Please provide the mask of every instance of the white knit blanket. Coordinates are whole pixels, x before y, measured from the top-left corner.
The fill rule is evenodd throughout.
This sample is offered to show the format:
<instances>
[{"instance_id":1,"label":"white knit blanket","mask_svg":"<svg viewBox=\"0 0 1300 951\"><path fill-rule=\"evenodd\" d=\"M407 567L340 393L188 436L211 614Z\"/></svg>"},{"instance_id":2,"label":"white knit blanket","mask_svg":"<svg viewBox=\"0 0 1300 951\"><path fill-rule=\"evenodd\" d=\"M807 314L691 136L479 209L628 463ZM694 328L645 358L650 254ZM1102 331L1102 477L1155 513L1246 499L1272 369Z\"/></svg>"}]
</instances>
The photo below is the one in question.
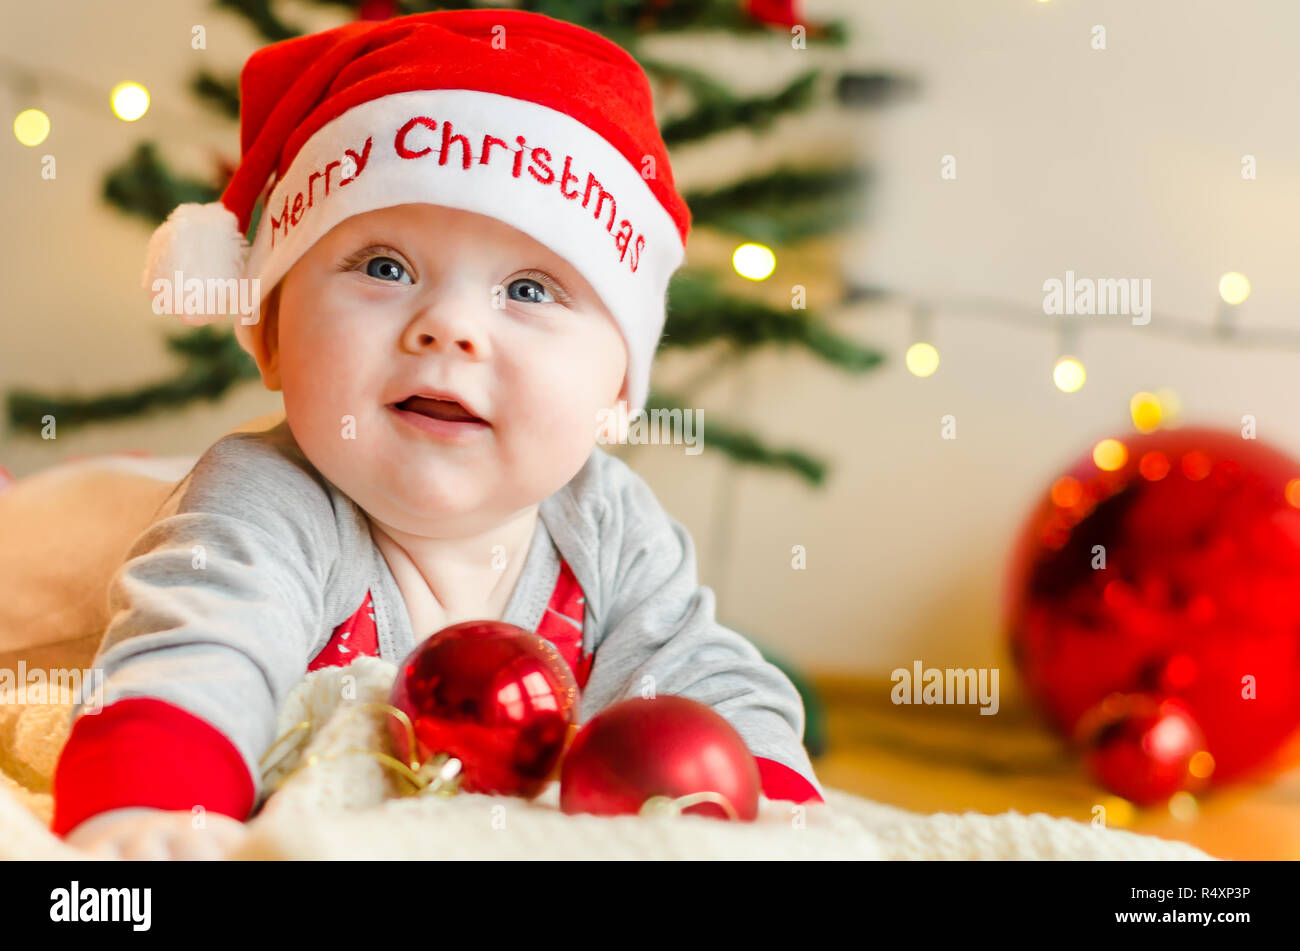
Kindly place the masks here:
<instances>
[{"instance_id":1,"label":"white knit blanket","mask_svg":"<svg viewBox=\"0 0 1300 951\"><path fill-rule=\"evenodd\" d=\"M1040 814L917 814L879 804L834 788L826 788L826 802L805 807L762 798L757 822L736 823L694 816L620 817L567 816L559 810L557 782L534 801L463 793L450 797L406 795L406 783L369 755L345 752L350 749L387 750L385 714L358 704L385 701L396 670L390 662L364 656L346 668L329 668L309 673L292 694L280 716L280 735L305 719L314 725L281 748L287 755L266 774L273 792L248 826L249 837L233 859L977 859L1210 859L1193 846ZM67 731L68 696L51 703L0 704L0 825L0 860L83 857L47 831L51 813L50 776Z\"/></svg>"}]
</instances>

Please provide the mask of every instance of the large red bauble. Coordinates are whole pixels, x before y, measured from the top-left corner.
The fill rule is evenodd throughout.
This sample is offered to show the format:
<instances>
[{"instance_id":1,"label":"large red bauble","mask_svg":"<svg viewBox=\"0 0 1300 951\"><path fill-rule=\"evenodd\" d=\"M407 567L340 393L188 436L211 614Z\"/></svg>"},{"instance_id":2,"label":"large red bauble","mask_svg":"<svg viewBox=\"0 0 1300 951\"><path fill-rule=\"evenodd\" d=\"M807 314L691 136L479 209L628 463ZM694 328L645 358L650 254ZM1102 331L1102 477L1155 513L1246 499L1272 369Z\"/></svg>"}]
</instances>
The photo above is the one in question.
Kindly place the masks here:
<instances>
[{"instance_id":1,"label":"large red bauble","mask_svg":"<svg viewBox=\"0 0 1300 951\"><path fill-rule=\"evenodd\" d=\"M561 773L561 809L568 814L614 815L639 813L646 800L659 795L673 799L701 792L715 792L726 798L741 820L752 821L757 817L760 782L757 764L734 727L707 705L684 697L665 695L650 699L631 698L609 706L580 728L564 758ZM683 813L729 819L720 804L704 802L688 806Z\"/></svg>"},{"instance_id":2,"label":"large red bauble","mask_svg":"<svg viewBox=\"0 0 1300 951\"><path fill-rule=\"evenodd\" d=\"M1012 558L1003 600L1011 649L1032 698L1059 730L1079 742L1078 722L1113 694L1146 693L1158 699L1177 698L1200 731L1214 764L1212 780L1217 783L1284 766L1281 754L1300 726L1300 512L1288 499L1300 501L1292 481L1300 477L1300 465L1281 452L1233 431L1185 428L1123 438L1127 460L1115 471L1100 470L1089 453L1057 480L1029 518ZM1115 768L1105 771L1115 789Z\"/></svg>"},{"instance_id":3,"label":"large red bauble","mask_svg":"<svg viewBox=\"0 0 1300 951\"><path fill-rule=\"evenodd\" d=\"M548 641L515 625L493 620L474 620L448 626L419 644L400 665L388 702L407 714L413 723L419 763L443 752L462 762L460 789L470 792L534 797L547 785L557 767L576 716L577 685L566 662ZM390 714L387 721L397 757L410 763L408 732L397 717Z\"/></svg>"}]
</instances>

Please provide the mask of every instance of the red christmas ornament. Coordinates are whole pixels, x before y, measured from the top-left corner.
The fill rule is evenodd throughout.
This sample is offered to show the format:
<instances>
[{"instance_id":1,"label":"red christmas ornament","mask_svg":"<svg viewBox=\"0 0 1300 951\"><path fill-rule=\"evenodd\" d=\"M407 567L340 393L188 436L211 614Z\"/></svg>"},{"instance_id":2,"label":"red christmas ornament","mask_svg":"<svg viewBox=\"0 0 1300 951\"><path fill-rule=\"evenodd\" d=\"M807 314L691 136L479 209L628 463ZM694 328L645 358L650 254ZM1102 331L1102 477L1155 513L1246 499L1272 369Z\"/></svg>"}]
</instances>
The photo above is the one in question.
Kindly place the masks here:
<instances>
[{"instance_id":1,"label":"red christmas ornament","mask_svg":"<svg viewBox=\"0 0 1300 951\"><path fill-rule=\"evenodd\" d=\"M464 791L533 797L553 778L575 719L578 688L568 665L548 641L515 625L489 620L473 620L446 627L417 646L401 665L388 702L410 717L416 741L416 759L422 764L443 753L461 761L460 786ZM397 756L409 764L412 758L407 728L396 715L388 715L390 733Z\"/></svg>"},{"instance_id":2,"label":"red christmas ornament","mask_svg":"<svg viewBox=\"0 0 1300 951\"><path fill-rule=\"evenodd\" d=\"M743 0L746 12L750 17L758 21L769 25L790 27L799 23L804 22L799 13L796 0Z\"/></svg>"},{"instance_id":3,"label":"red christmas ornament","mask_svg":"<svg viewBox=\"0 0 1300 951\"><path fill-rule=\"evenodd\" d=\"M750 822L757 817L760 779L756 762L737 732L722 716L703 703L677 696L662 696L652 699L630 699L614 704L591 719L578 732L563 760L560 797L563 812L603 815L635 814L659 804L659 797L669 800L698 797L705 801L680 801L680 812L720 818L731 818L726 807L705 798L710 793L724 798L738 819Z\"/></svg>"},{"instance_id":4,"label":"red christmas ornament","mask_svg":"<svg viewBox=\"0 0 1300 951\"><path fill-rule=\"evenodd\" d=\"M1100 705L1113 694L1143 693L1182 701L1181 714L1143 715L1119 729L1091 758L1100 778L1117 792L1174 788L1162 754L1147 762L1122 750L1157 730L1162 737L1178 730L1160 723L1187 720L1201 732L1216 784L1284 766L1282 752L1300 724L1300 512L1288 499L1299 501L1300 465L1279 451L1233 432L1188 428L1125 438L1126 459L1114 472L1100 469L1089 454L1058 479L1027 521L1011 562L1004 599L1011 649L1032 698L1059 730L1077 740L1080 721L1106 719Z\"/></svg>"},{"instance_id":5,"label":"red christmas ornament","mask_svg":"<svg viewBox=\"0 0 1300 951\"><path fill-rule=\"evenodd\" d=\"M1209 766L1204 753L1205 740L1195 719L1180 701L1141 694L1112 696L1097 707L1094 715L1081 721L1089 766L1094 775L1111 791L1139 805L1150 805L1166 800L1176 792L1197 788L1204 780L1202 765Z\"/></svg>"}]
</instances>

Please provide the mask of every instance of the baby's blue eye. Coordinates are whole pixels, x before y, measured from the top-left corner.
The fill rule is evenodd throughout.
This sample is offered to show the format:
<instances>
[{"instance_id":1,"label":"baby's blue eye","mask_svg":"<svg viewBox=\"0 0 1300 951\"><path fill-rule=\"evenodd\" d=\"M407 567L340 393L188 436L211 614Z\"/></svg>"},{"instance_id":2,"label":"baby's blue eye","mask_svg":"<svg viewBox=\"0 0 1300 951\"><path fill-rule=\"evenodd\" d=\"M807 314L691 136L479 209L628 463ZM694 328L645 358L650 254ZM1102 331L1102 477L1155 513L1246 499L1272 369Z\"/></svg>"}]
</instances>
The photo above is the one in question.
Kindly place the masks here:
<instances>
[{"instance_id":1,"label":"baby's blue eye","mask_svg":"<svg viewBox=\"0 0 1300 951\"><path fill-rule=\"evenodd\" d=\"M401 264L391 257L377 256L370 259L365 266L365 271L368 275L382 280L408 284L413 283Z\"/></svg>"},{"instance_id":2,"label":"baby's blue eye","mask_svg":"<svg viewBox=\"0 0 1300 951\"><path fill-rule=\"evenodd\" d=\"M532 303L543 303L556 302L555 299L541 282L530 278L521 278L513 281L508 285L510 298L515 300ZM524 296L516 296L512 289L524 285Z\"/></svg>"}]
</instances>

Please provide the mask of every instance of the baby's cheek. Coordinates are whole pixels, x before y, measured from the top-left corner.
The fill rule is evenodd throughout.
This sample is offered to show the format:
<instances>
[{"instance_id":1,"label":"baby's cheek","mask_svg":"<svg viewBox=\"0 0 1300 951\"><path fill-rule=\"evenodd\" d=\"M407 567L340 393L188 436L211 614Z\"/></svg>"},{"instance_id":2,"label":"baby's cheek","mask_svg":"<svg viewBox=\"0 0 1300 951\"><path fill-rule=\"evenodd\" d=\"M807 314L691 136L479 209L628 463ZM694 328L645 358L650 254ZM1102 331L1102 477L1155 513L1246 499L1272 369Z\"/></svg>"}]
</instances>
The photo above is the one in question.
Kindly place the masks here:
<instances>
[{"instance_id":1,"label":"baby's cheek","mask_svg":"<svg viewBox=\"0 0 1300 951\"><path fill-rule=\"evenodd\" d=\"M307 458L336 484L345 484L349 473L364 468L367 458L379 448L374 443L380 431L380 421L374 418L375 406L364 405L364 398L352 388L356 377L349 373L332 372L326 367L316 367L285 378L284 385L284 406L290 429Z\"/></svg>"},{"instance_id":2,"label":"baby's cheek","mask_svg":"<svg viewBox=\"0 0 1300 951\"><path fill-rule=\"evenodd\" d=\"M285 379L284 400L286 415L289 419L291 428L304 448L330 445L337 440L342 413L341 394L327 385L320 376L308 374Z\"/></svg>"},{"instance_id":3,"label":"baby's cheek","mask_svg":"<svg viewBox=\"0 0 1300 951\"><path fill-rule=\"evenodd\" d=\"M519 479L521 473L531 473L525 477L544 495L563 486L581 466L590 453L596 435L596 414L590 398L590 384L571 378L582 375L574 370L570 379L556 379L508 407L502 407L507 417L500 431L502 465Z\"/></svg>"}]
</instances>

